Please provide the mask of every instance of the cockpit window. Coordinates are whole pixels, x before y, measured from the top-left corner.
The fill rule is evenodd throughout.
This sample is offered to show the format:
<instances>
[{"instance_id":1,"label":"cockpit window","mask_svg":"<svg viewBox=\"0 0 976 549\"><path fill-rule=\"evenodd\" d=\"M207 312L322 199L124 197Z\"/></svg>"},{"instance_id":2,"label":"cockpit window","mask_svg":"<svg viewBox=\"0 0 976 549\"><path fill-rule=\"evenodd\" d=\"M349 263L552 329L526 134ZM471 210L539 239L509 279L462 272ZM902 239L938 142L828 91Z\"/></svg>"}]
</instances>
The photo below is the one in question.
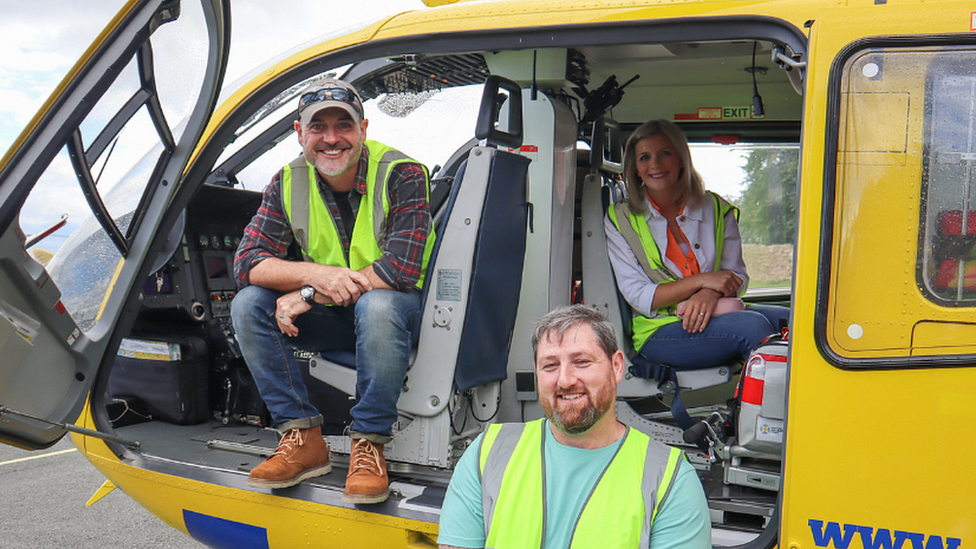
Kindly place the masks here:
<instances>
[{"instance_id":1,"label":"cockpit window","mask_svg":"<svg viewBox=\"0 0 976 549\"><path fill-rule=\"evenodd\" d=\"M138 50L70 136L65 146L35 186L21 214L21 225L28 234L34 231L27 227L56 220L49 204L73 204L78 210L70 212L68 230L78 227L51 260L49 271L62 292L62 303L82 330L88 330L95 325L119 262L127 256L134 234L145 212L143 204L155 187L176 183L162 181L162 173L183 133L186 120L198 102L198 96L185 90L202 90L208 62L209 48L203 11L200 4L189 2L183 4L179 19L162 25ZM76 198L70 202L60 199L70 195ZM95 214L79 225L90 214Z\"/></svg>"}]
</instances>

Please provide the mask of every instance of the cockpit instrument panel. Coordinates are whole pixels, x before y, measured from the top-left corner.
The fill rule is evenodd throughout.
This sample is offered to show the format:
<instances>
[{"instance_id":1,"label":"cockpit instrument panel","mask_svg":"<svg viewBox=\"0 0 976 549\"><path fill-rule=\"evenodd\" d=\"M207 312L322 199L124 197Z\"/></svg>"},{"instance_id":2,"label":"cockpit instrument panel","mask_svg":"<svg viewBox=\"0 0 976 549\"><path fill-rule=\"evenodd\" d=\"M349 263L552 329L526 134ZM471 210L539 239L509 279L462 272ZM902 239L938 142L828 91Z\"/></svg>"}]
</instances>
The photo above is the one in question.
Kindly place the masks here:
<instances>
[{"instance_id":1,"label":"cockpit instrument panel","mask_svg":"<svg viewBox=\"0 0 976 549\"><path fill-rule=\"evenodd\" d=\"M208 185L204 185L188 207L182 241L174 254L160 270L150 274L143 287L145 309L161 311L183 311L196 321L230 316L230 305L237 288L233 273L234 256L245 227L260 205L261 192Z\"/></svg>"}]
</instances>

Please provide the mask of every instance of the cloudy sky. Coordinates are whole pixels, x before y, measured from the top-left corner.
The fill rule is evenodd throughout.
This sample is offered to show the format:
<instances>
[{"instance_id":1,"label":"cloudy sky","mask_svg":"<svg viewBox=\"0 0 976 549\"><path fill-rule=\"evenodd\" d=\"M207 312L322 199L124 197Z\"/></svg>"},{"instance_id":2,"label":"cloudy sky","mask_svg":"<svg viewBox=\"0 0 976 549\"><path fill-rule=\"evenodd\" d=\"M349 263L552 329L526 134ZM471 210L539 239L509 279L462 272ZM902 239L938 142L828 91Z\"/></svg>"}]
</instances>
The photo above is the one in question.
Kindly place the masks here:
<instances>
[{"instance_id":1,"label":"cloudy sky","mask_svg":"<svg viewBox=\"0 0 976 549\"><path fill-rule=\"evenodd\" d=\"M0 153L6 151L60 81L121 6L126 3L122 0L100 0L89 2L73 2L49 0L0 0L0 91ZM233 0L233 50L226 81L232 82L275 54L344 28L359 26L391 13L425 8L421 0L360 0L356 2L310 2L306 0ZM302 13L301 25L294 24L296 10ZM288 29L274 36L268 29ZM321 25L307 24L311 21L322 21Z\"/></svg>"},{"instance_id":2,"label":"cloudy sky","mask_svg":"<svg viewBox=\"0 0 976 549\"><path fill-rule=\"evenodd\" d=\"M0 140L0 155L6 152L68 71L119 9L126 3L122 0L99 0L88 2L70 2L62 0L0 0ZM334 34L340 30L359 27L392 13L425 8L421 0L361 0L354 2L310 2L306 0L233 0L232 51L225 83L233 83L256 67L277 58L281 53L309 43L318 37ZM76 183L70 193L56 193L30 201L21 219L25 231L29 234L56 221L62 212L69 213L70 225L51 238L48 248L57 248L69 230L80 222L84 212Z\"/></svg>"},{"instance_id":3,"label":"cloudy sky","mask_svg":"<svg viewBox=\"0 0 976 549\"><path fill-rule=\"evenodd\" d=\"M38 2L25 2L18 0L0 0L0 72L0 151L6 151L47 97L122 3L121 1L104 0L83 3L42 1Z\"/></svg>"}]
</instances>

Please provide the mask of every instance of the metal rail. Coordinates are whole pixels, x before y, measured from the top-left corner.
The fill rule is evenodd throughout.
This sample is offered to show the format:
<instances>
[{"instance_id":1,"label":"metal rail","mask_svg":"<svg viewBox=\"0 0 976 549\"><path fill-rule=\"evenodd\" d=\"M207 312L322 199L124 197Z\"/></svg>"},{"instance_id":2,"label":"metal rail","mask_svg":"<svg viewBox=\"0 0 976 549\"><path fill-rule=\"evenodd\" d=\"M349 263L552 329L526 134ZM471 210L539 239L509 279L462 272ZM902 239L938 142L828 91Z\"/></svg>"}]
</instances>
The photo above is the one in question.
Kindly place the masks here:
<instances>
[{"instance_id":1,"label":"metal rail","mask_svg":"<svg viewBox=\"0 0 976 549\"><path fill-rule=\"evenodd\" d=\"M0 405L0 416L6 414L20 417L59 427L71 432L78 434L121 444L131 449L138 449L142 446L140 442L126 439L112 435L80 427L70 424L49 420L8 408L4 406Z\"/></svg>"}]
</instances>

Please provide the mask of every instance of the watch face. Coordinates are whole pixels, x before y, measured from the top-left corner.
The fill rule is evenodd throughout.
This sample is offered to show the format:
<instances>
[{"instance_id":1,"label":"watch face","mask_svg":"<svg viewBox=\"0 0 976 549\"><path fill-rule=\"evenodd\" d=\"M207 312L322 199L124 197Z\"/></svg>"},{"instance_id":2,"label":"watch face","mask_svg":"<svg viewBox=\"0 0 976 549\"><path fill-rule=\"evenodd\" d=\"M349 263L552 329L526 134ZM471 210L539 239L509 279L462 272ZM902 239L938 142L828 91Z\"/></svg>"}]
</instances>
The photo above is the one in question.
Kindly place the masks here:
<instances>
[{"instance_id":1,"label":"watch face","mask_svg":"<svg viewBox=\"0 0 976 549\"><path fill-rule=\"evenodd\" d=\"M311 303L315 295L315 291L313 287L308 285L301 288L300 294L303 300L307 302Z\"/></svg>"}]
</instances>

